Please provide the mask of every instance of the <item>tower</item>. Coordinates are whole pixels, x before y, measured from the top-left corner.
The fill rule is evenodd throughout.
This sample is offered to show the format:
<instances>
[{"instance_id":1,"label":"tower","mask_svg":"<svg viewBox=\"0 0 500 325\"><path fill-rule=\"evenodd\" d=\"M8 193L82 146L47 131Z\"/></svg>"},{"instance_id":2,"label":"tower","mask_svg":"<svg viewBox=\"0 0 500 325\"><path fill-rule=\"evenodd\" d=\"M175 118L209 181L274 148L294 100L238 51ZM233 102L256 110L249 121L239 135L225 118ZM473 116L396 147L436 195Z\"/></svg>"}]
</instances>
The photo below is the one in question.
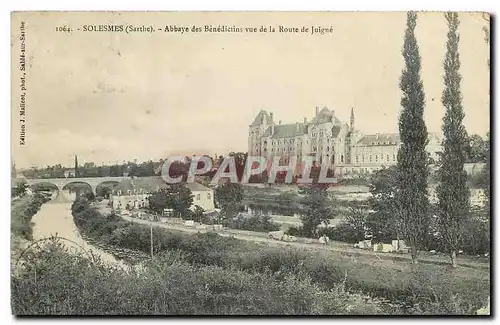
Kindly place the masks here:
<instances>
[{"instance_id":1,"label":"tower","mask_svg":"<svg viewBox=\"0 0 500 325\"><path fill-rule=\"evenodd\" d=\"M350 131L352 132L354 129L355 124L354 109L352 108L351 107L350 123Z\"/></svg>"},{"instance_id":2,"label":"tower","mask_svg":"<svg viewBox=\"0 0 500 325\"><path fill-rule=\"evenodd\" d=\"M273 118L273 113L269 113L262 109L258 114L253 122L249 127L248 146L248 155L252 155L259 156L266 153L266 148L261 148L261 138L265 132L270 126L274 125Z\"/></svg>"},{"instance_id":3,"label":"tower","mask_svg":"<svg viewBox=\"0 0 500 325\"><path fill-rule=\"evenodd\" d=\"M79 177L80 175L79 176L78 165L78 159L76 154L75 157L75 168L74 166L75 172L75 177Z\"/></svg>"}]
</instances>

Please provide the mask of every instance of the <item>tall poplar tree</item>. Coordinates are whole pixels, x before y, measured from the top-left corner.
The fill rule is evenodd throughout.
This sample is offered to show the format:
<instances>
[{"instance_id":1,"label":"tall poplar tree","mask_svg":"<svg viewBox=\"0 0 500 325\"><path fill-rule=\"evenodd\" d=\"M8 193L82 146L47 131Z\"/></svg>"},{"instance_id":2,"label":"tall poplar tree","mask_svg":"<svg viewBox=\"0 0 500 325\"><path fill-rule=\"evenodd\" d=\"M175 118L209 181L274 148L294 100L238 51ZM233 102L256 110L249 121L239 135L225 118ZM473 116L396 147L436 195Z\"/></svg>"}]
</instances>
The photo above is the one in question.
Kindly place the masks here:
<instances>
[{"instance_id":1,"label":"tall poplar tree","mask_svg":"<svg viewBox=\"0 0 500 325\"><path fill-rule=\"evenodd\" d=\"M400 82L400 87L403 94L401 100L401 110L399 120L399 129L401 144L398 153L398 160L396 176L397 189L395 193L396 204L400 231L411 248L412 263L417 263L418 251L425 240L430 221L429 210L429 204L427 188L428 166L428 155L426 151L426 146L428 142L428 134L423 115L425 104L425 96L420 75L421 61L415 31L417 16L416 12L407 12L407 25L402 53L405 63Z\"/></svg>"},{"instance_id":2,"label":"tall poplar tree","mask_svg":"<svg viewBox=\"0 0 500 325\"><path fill-rule=\"evenodd\" d=\"M75 168L74 166L75 172L75 176L73 177L80 177L78 162L77 154L76 156L75 154Z\"/></svg>"},{"instance_id":3,"label":"tall poplar tree","mask_svg":"<svg viewBox=\"0 0 500 325\"><path fill-rule=\"evenodd\" d=\"M464 116L462 104L462 97L460 89L461 76L459 72L460 64L458 49L459 37L457 31L459 22L457 13L447 12L445 16L448 26L447 52L444 61L444 82L445 86L442 96L442 103L446 110L442 127L444 134L443 150L440 171L440 183L437 188L437 195L439 200L438 209L438 217L440 230L451 258L452 266L457 267L456 255L459 245L462 228L469 214L470 200L470 193L467 183L467 175L464 169L468 138L466 130L462 123Z\"/></svg>"}]
</instances>

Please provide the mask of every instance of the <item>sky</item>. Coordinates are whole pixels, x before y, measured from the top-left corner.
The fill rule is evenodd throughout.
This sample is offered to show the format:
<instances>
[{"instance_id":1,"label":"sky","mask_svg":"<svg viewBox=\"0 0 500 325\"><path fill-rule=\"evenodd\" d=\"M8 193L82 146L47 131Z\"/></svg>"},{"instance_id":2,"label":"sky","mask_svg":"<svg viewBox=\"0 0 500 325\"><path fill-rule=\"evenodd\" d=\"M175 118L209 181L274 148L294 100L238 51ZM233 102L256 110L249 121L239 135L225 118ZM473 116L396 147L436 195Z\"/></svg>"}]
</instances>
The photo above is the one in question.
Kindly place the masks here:
<instances>
[{"instance_id":1,"label":"sky","mask_svg":"<svg viewBox=\"0 0 500 325\"><path fill-rule=\"evenodd\" d=\"M225 154L231 151L247 151L248 126L262 108L273 113L275 121L291 123L315 116L315 106L332 108L340 120L348 122L351 108L355 111L356 127L364 133L396 132L401 94L398 84L404 62L401 54L407 13L205 13L82 13L22 13L12 18L13 69L12 78L12 157L18 168L59 164L72 167L76 153L80 162L111 163L133 160L155 160L176 154ZM482 28L488 24L481 13L461 13L459 29L463 103L465 114L464 123L468 132L484 136L489 129L489 47L485 42ZM440 132L444 110L441 99L447 25L442 13L419 13L416 32L422 60L422 77L426 99L425 118L429 132ZM278 33L140 33L82 32L74 29L99 24L120 24L163 28L167 25L189 26L220 25L244 27L277 26L293 27L312 26L333 27L333 33L321 35ZM19 70L19 26L22 19L26 24L27 83L26 98L26 143L19 146ZM56 25L74 28L72 34L55 32Z\"/></svg>"}]
</instances>

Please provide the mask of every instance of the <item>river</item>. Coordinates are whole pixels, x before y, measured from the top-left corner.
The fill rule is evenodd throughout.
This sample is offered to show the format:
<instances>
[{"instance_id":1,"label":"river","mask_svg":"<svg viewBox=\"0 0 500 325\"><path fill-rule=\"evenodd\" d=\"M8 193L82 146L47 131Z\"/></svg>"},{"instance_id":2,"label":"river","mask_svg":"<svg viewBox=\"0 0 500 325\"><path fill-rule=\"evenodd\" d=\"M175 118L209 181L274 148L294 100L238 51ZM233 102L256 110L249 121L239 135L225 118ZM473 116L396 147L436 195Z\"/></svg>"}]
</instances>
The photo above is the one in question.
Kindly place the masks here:
<instances>
[{"instance_id":1,"label":"river","mask_svg":"<svg viewBox=\"0 0 500 325\"><path fill-rule=\"evenodd\" d=\"M55 236L62 237L61 242L71 251L77 251L82 252L83 250L87 253L91 252L95 255L100 257L103 262L112 264L115 266L128 270L129 266L117 259L112 255L90 244L83 239L78 230L73 220L71 212L71 203L56 199L57 198L42 205L39 211L32 217L33 227L33 239L38 240Z\"/></svg>"}]
</instances>

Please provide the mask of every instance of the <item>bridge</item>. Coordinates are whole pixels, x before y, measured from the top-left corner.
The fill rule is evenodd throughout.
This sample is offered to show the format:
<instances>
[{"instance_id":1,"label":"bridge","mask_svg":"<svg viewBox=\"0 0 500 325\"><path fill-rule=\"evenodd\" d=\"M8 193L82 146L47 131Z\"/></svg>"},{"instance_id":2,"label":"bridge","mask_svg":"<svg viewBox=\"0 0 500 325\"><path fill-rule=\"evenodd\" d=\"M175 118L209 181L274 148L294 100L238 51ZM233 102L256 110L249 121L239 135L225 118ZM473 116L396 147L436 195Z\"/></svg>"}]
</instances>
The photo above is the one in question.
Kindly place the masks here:
<instances>
[{"instance_id":1,"label":"bridge","mask_svg":"<svg viewBox=\"0 0 500 325\"><path fill-rule=\"evenodd\" d=\"M47 183L55 185L59 191L63 190L67 185L74 183L83 183L89 185L89 186L94 194L96 193L96 189L98 185L109 182L113 182L117 184L125 179L131 179L127 176L122 176L118 177L104 177L82 178L58 178L36 179L25 179L30 187L37 184L47 184Z\"/></svg>"}]
</instances>

